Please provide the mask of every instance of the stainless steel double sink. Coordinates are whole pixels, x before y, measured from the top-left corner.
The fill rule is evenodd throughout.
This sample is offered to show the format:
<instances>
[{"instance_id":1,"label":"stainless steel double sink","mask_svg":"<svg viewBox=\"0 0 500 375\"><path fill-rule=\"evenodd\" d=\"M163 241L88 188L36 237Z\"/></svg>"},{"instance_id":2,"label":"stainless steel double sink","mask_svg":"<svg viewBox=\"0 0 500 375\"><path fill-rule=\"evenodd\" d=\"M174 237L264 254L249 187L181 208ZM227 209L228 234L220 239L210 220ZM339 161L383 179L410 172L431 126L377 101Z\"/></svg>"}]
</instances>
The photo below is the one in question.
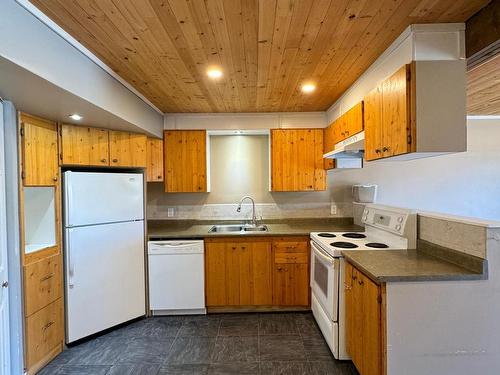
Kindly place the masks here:
<instances>
[{"instance_id":1,"label":"stainless steel double sink","mask_svg":"<svg viewBox=\"0 0 500 375\"><path fill-rule=\"evenodd\" d=\"M223 233L242 234L256 232L268 232L268 227L263 224L259 225L247 224L229 224L227 225L215 225L210 228L209 233Z\"/></svg>"}]
</instances>

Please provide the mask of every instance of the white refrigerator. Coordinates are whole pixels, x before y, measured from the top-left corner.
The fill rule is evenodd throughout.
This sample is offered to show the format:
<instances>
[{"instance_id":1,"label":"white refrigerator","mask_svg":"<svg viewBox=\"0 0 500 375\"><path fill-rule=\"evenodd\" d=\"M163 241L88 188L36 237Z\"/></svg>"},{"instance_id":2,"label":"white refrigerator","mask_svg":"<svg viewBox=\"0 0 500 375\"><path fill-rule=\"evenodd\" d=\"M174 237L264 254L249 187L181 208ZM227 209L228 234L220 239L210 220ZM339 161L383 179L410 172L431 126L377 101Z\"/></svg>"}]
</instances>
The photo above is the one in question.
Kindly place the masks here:
<instances>
[{"instance_id":1,"label":"white refrigerator","mask_svg":"<svg viewBox=\"0 0 500 375\"><path fill-rule=\"evenodd\" d=\"M144 232L144 208L143 175L139 173L107 173L66 171L64 175L64 232L66 319L66 342L70 343L145 314L145 280L144 265L145 261Z\"/></svg>"}]
</instances>

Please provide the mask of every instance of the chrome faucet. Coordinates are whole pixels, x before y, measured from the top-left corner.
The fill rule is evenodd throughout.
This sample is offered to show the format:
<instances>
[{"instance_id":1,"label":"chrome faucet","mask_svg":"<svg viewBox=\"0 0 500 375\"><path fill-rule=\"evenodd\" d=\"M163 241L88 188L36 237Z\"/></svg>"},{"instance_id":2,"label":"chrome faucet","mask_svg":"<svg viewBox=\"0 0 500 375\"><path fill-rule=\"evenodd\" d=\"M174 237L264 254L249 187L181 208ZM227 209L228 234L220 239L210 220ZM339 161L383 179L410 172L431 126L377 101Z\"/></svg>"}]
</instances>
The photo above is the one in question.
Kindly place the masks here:
<instances>
[{"instance_id":1,"label":"chrome faucet","mask_svg":"<svg viewBox=\"0 0 500 375\"><path fill-rule=\"evenodd\" d=\"M240 201L237 208L236 212L241 212L241 209L242 203L245 199L249 199L252 203L252 224L255 226L257 226L257 220L255 208L255 202L253 198L249 196L244 196Z\"/></svg>"}]
</instances>

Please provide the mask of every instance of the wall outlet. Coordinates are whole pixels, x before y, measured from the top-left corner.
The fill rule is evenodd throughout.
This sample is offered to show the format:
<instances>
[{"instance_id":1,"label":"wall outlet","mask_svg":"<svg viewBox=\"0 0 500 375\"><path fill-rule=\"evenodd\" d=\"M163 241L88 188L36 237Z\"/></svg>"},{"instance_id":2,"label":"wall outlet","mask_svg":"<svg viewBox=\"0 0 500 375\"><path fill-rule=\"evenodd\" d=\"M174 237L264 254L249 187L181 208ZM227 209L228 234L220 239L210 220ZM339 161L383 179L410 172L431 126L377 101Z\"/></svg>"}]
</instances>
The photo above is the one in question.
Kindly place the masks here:
<instances>
[{"instance_id":1,"label":"wall outlet","mask_svg":"<svg viewBox=\"0 0 500 375\"><path fill-rule=\"evenodd\" d=\"M175 208L173 207L168 207L167 210L167 217L174 217L175 215Z\"/></svg>"},{"instance_id":2,"label":"wall outlet","mask_svg":"<svg viewBox=\"0 0 500 375\"><path fill-rule=\"evenodd\" d=\"M332 202L331 204L331 208L330 213L332 215L336 215L337 213L337 206L336 204Z\"/></svg>"}]
</instances>

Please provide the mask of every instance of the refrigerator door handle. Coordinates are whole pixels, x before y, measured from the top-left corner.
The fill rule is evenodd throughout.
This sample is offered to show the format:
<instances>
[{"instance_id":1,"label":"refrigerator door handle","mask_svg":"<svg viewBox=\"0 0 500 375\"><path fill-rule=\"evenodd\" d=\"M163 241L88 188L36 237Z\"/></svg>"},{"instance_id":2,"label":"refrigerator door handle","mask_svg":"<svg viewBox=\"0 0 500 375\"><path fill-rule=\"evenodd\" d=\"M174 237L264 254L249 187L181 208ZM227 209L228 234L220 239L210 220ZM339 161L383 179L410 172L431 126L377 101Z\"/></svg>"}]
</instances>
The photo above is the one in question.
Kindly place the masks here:
<instances>
[{"instance_id":1,"label":"refrigerator door handle","mask_svg":"<svg viewBox=\"0 0 500 375\"><path fill-rule=\"evenodd\" d=\"M67 246L66 251L67 251L68 271L68 284L69 288L73 288L74 286L73 279L75 272L74 264L73 263L71 259L71 248L70 243L71 245L71 239L69 238L67 242ZM71 231L68 232L71 233Z\"/></svg>"}]
</instances>

